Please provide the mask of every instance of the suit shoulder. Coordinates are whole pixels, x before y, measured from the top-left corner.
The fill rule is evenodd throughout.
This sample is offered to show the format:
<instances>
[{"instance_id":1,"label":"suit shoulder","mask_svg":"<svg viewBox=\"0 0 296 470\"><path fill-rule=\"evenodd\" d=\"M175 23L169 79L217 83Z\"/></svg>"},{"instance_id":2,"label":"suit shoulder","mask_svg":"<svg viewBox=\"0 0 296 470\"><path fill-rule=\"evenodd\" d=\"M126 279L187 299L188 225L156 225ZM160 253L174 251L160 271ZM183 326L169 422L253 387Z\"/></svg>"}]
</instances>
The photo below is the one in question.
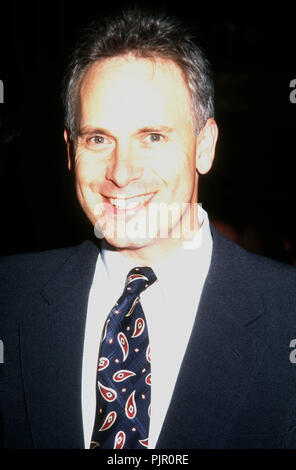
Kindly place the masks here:
<instances>
[{"instance_id":1,"label":"suit shoulder","mask_svg":"<svg viewBox=\"0 0 296 470\"><path fill-rule=\"evenodd\" d=\"M44 251L20 254L12 255L0 258L0 283L1 287L0 294L1 298L0 303L2 305L8 302L17 301L16 294L19 299L23 296L28 297L29 293L37 292L69 259L79 253L82 247L91 242L85 242L80 245L69 247Z\"/></svg>"},{"instance_id":2,"label":"suit shoulder","mask_svg":"<svg viewBox=\"0 0 296 470\"><path fill-rule=\"evenodd\" d=\"M86 241L77 246L32 253L15 255L4 257L0 260L0 283L1 287L0 291L1 329L10 328L15 325L30 312L33 305L39 298L42 290L62 273L67 274L68 278L72 282L79 281L82 272L93 270L96 262L99 251L97 245L90 241Z\"/></svg>"},{"instance_id":3,"label":"suit shoulder","mask_svg":"<svg viewBox=\"0 0 296 470\"><path fill-rule=\"evenodd\" d=\"M259 291L265 296L268 295L273 299L276 297L283 299L286 295L296 303L296 268L288 264L260 255L248 251L225 237L215 229L213 231L213 237L216 243L216 250L224 261L228 266L228 270L232 272L234 277L240 280L240 283L250 286Z\"/></svg>"},{"instance_id":4,"label":"suit shoulder","mask_svg":"<svg viewBox=\"0 0 296 470\"><path fill-rule=\"evenodd\" d=\"M261 280L265 279L265 283L268 279L271 282L276 280L280 283L285 283L290 282L295 283L296 279L296 268L292 265L257 254L248 251L243 248L239 247L244 252L244 256L248 264L248 268L252 273L255 279Z\"/></svg>"},{"instance_id":5,"label":"suit shoulder","mask_svg":"<svg viewBox=\"0 0 296 470\"><path fill-rule=\"evenodd\" d=\"M48 270L54 269L65 262L70 257L74 254L77 249L77 246L69 247L29 253L24 253L2 257L0 259L0 277L7 278L11 275L14 277L32 273L34 272L38 272L42 273L42 271L49 272Z\"/></svg>"}]
</instances>

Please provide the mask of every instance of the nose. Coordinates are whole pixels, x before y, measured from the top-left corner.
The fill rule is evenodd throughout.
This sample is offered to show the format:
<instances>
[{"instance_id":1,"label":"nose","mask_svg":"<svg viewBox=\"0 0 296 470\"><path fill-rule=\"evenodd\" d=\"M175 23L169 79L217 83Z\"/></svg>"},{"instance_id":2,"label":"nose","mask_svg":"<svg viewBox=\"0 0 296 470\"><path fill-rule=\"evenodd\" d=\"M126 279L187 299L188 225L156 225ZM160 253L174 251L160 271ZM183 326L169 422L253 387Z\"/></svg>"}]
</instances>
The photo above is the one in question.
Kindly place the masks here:
<instances>
[{"instance_id":1,"label":"nose","mask_svg":"<svg viewBox=\"0 0 296 470\"><path fill-rule=\"evenodd\" d=\"M130 182L134 181L140 178L143 170L140 165L140 161L135 154L130 145L123 145L117 144L108 163L106 171L106 179L113 182L117 187L123 187L127 186Z\"/></svg>"}]
</instances>

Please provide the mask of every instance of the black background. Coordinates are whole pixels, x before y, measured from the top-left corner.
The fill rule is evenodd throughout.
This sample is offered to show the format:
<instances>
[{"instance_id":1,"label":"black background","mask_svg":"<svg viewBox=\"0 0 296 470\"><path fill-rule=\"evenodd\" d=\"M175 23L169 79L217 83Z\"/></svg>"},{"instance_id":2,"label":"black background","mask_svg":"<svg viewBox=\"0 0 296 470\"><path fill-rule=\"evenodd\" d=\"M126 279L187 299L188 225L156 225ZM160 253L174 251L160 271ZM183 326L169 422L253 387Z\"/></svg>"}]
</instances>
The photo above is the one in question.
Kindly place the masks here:
<instances>
[{"instance_id":1,"label":"black background","mask_svg":"<svg viewBox=\"0 0 296 470\"><path fill-rule=\"evenodd\" d=\"M263 7L259 4L241 3L236 6L224 4L217 10L214 2L143 2L137 4L150 7L159 7L187 21L195 29L199 44L206 52L212 65L216 90L216 118L220 132L214 166L209 174L201 178L199 199L212 219L230 224L239 243L256 252L291 263L293 256L292 249L296 239L294 218L295 190L295 157L296 105L290 102L290 81L296 77L295 30L296 8L279 3ZM63 141L63 114L60 98L60 84L67 56L71 51L81 28L93 19L105 14L114 12L132 2L46 2L34 1L18 2L13 0L0 2L0 78L4 84L4 104L0 104L1 255L67 246L78 243L93 233L77 203L71 176L67 171L65 145Z\"/></svg>"}]
</instances>

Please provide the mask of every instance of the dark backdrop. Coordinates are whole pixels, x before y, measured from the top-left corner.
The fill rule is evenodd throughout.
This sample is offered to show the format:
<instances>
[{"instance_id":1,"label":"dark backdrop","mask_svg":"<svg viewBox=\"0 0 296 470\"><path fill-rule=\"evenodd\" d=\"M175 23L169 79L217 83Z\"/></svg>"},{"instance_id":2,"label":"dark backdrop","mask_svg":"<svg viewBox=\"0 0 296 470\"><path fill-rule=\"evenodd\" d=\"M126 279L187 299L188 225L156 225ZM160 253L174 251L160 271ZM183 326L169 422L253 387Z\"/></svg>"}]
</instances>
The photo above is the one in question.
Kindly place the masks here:
<instances>
[{"instance_id":1,"label":"dark backdrop","mask_svg":"<svg viewBox=\"0 0 296 470\"><path fill-rule=\"evenodd\" d=\"M240 3L235 10L224 5L217 11L213 3L149 1L137 4L154 7L158 6L188 21L195 29L199 44L206 51L212 65L216 90L216 117L220 132L215 163L211 173L201 178L200 189L200 200L212 219L241 244L254 251L288 262L293 262L293 244L295 240L294 208L295 200L295 152L296 106L288 99L292 90L288 85L296 76L295 41L295 8L275 5L259 10L258 5ZM63 140L63 117L60 99L60 84L66 59L74 44L80 28L101 15L115 11L130 3L123 1L118 3L82 1L80 5L66 0L55 3L35 1L18 2L12 0L0 2L0 78L4 84L4 104L0 104L1 235L1 255L67 246L78 243L92 232L78 206L71 179L66 167L66 149Z\"/></svg>"}]
</instances>

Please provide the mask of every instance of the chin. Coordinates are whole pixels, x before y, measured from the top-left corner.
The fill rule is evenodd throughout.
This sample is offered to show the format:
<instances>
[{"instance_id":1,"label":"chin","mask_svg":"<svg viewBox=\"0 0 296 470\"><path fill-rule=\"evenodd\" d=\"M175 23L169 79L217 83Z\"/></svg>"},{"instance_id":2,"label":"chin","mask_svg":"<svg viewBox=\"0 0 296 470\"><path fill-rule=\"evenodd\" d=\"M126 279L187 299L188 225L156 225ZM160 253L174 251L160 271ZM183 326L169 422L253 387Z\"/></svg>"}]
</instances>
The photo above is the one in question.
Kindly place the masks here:
<instances>
[{"instance_id":1,"label":"chin","mask_svg":"<svg viewBox=\"0 0 296 470\"><path fill-rule=\"evenodd\" d=\"M128 249L132 250L144 248L145 247L154 242L150 239L124 238L118 238L110 237L106 234L104 238L110 245L117 249Z\"/></svg>"}]
</instances>

